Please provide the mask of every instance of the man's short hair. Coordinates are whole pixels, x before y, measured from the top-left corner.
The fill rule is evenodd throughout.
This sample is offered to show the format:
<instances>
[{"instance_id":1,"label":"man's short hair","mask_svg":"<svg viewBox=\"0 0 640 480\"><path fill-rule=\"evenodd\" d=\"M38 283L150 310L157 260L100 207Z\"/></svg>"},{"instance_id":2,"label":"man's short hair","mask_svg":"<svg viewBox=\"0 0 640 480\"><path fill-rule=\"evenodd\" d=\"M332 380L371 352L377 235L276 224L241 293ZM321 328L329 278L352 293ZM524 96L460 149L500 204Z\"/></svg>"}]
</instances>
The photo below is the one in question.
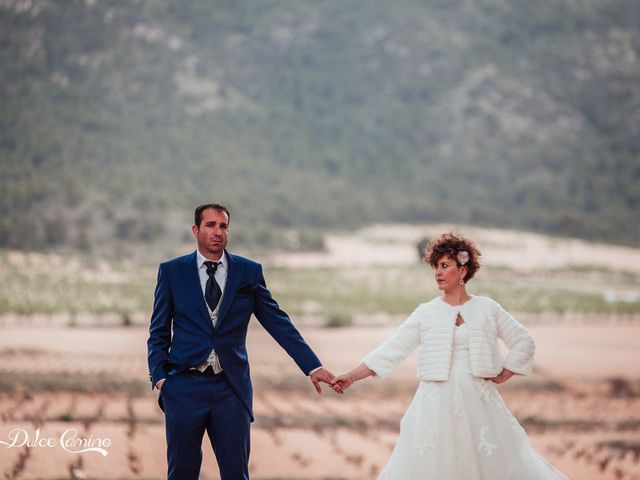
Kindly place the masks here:
<instances>
[{"instance_id":1,"label":"man's short hair","mask_svg":"<svg viewBox=\"0 0 640 480\"><path fill-rule=\"evenodd\" d=\"M202 218L202 213L204 210L211 209L217 210L217 211L226 213L226 214L230 222L230 213L227 207L221 204L213 203L204 204L196 207L194 214L194 223L199 229Z\"/></svg>"}]
</instances>

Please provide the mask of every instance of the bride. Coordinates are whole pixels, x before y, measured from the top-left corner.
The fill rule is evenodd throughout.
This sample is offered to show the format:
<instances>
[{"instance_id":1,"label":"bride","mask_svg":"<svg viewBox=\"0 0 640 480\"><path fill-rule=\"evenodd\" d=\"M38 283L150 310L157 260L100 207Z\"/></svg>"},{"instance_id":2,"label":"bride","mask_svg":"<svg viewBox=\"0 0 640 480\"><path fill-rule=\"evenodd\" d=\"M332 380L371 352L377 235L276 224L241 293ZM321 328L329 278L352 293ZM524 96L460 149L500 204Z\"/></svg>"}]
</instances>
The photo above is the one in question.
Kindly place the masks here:
<instances>
[{"instance_id":1,"label":"bride","mask_svg":"<svg viewBox=\"0 0 640 480\"><path fill-rule=\"evenodd\" d=\"M356 368L336 378L332 388L341 394L355 382L370 376L385 377L419 346L418 375L420 383L412 402L401 421L399 440L378 480L473 480L547 480L567 478L534 450L522 427L507 408L495 386L508 380L514 375L530 375L532 368L535 345L530 333L493 299L467 294L466 283L478 272L480 252L472 241L452 233L446 233L431 243L424 259L435 269L435 280L443 295L419 306L399 328L393 336L366 356ZM497 339L502 340L510 350L503 358Z\"/></svg>"}]
</instances>

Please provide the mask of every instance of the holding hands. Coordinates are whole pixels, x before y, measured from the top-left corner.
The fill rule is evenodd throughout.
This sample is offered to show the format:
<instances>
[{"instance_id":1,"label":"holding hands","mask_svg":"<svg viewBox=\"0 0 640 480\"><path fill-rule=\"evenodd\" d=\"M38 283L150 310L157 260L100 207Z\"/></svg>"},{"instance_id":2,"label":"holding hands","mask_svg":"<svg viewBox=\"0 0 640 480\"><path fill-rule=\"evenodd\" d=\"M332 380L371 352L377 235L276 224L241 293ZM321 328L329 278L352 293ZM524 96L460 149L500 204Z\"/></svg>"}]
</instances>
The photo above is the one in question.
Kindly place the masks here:
<instances>
[{"instance_id":1,"label":"holding hands","mask_svg":"<svg viewBox=\"0 0 640 480\"><path fill-rule=\"evenodd\" d=\"M374 371L370 369L364 364L360 364L359 366L346 373L340 375L336 377L334 376L332 380L328 382L336 393L342 394L357 381L368 377L376 375ZM490 380L497 384L503 383L510 379L515 373L507 369L503 369L496 377L489 378L486 380Z\"/></svg>"},{"instance_id":2,"label":"holding hands","mask_svg":"<svg viewBox=\"0 0 640 480\"><path fill-rule=\"evenodd\" d=\"M351 385L357 381L371 376L375 376L375 372L362 363L359 366L344 374L342 374L335 378L331 385L334 391L337 393L343 394Z\"/></svg>"},{"instance_id":3,"label":"holding hands","mask_svg":"<svg viewBox=\"0 0 640 480\"><path fill-rule=\"evenodd\" d=\"M310 374L310 379L319 395L321 392L321 388L320 383L322 382L332 386L336 378L332 373L323 367Z\"/></svg>"},{"instance_id":4,"label":"holding hands","mask_svg":"<svg viewBox=\"0 0 640 480\"><path fill-rule=\"evenodd\" d=\"M337 393L344 393L354 382L353 378L348 374L342 374L337 377L334 381L332 385L333 390Z\"/></svg>"}]
</instances>

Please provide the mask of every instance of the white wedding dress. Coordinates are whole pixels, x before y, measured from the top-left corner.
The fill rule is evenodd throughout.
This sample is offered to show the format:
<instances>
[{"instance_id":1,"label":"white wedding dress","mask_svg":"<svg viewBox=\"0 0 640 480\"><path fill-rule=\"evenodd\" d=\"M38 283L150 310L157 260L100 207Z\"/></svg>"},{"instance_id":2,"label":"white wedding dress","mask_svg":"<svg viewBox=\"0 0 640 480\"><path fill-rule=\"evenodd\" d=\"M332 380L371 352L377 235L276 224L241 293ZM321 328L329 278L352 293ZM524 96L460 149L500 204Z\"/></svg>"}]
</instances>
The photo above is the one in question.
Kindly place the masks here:
<instances>
[{"instance_id":1,"label":"white wedding dress","mask_svg":"<svg viewBox=\"0 0 640 480\"><path fill-rule=\"evenodd\" d=\"M524 430L505 405L493 382L472 377L468 352L468 335L466 323L455 328L451 368L449 379L443 382L421 382L413 400L401 421L399 438L388 463L377 480L551 480L567 478L537 452L530 443Z\"/></svg>"}]
</instances>

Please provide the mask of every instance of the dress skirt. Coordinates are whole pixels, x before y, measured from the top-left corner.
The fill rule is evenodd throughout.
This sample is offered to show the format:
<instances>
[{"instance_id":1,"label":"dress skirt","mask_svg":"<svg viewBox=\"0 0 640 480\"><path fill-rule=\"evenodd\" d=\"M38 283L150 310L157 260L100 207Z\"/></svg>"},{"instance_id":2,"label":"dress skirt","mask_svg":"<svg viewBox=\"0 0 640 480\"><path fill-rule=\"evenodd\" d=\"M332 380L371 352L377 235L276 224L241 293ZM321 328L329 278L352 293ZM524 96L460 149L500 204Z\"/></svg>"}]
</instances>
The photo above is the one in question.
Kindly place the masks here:
<instances>
[{"instance_id":1,"label":"dress skirt","mask_svg":"<svg viewBox=\"0 0 640 480\"><path fill-rule=\"evenodd\" d=\"M492 381L473 377L470 368L465 327L463 323L454 336L454 349L449 380L441 382L421 382L409 407L401 421L399 438L388 462L378 478L384 480L565 480L568 479L533 448L523 428L508 409Z\"/></svg>"}]
</instances>

